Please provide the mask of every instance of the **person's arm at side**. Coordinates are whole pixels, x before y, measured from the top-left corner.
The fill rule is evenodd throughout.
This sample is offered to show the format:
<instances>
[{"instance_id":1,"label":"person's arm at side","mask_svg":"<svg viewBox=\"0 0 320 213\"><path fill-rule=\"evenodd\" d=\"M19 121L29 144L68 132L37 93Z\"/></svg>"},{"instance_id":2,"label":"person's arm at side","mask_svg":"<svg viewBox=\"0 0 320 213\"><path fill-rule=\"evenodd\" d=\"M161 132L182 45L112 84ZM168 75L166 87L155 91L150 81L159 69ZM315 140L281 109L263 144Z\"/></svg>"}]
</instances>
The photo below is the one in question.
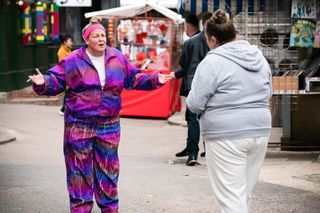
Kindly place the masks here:
<instances>
[{"instance_id":1,"label":"person's arm at side","mask_svg":"<svg viewBox=\"0 0 320 213\"><path fill-rule=\"evenodd\" d=\"M200 114L205 110L206 106L207 103L211 96L213 96L215 91L217 87L217 77L212 71L213 68L211 63L209 63L209 60L204 60L198 65L193 81L192 80L191 90L186 100L186 104L187 106L193 113Z\"/></svg>"},{"instance_id":2,"label":"person's arm at side","mask_svg":"<svg viewBox=\"0 0 320 213\"><path fill-rule=\"evenodd\" d=\"M174 72L170 72L171 78L175 78L179 79L185 76L186 74L186 69L188 66L190 62L189 61L189 47L190 45L188 41L186 41L183 46L181 54L179 61L180 69Z\"/></svg>"},{"instance_id":3,"label":"person's arm at side","mask_svg":"<svg viewBox=\"0 0 320 213\"><path fill-rule=\"evenodd\" d=\"M265 73L267 80L268 78L269 92L269 99L271 98L273 94L272 79L272 72L269 64L265 58L263 58L264 63L264 67L263 70Z\"/></svg>"},{"instance_id":4,"label":"person's arm at side","mask_svg":"<svg viewBox=\"0 0 320 213\"><path fill-rule=\"evenodd\" d=\"M62 62L48 70L47 75L42 75L40 71L36 69L37 74L29 77L31 80L33 84L33 88L36 93L40 95L46 95L53 96L58 94L64 90L65 88L65 84L64 65L65 61L63 60Z\"/></svg>"},{"instance_id":5,"label":"person's arm at side","mask_svg":"<svg viewBox=\"0 0 320 213\"><path fill-rule=\"evenodd\" d=\"M269 81L270 95L269 99L271 99L271 98L273 94L272 79L272 73L270 67L267 67L270 69L268 69L269 71L268 70L269 77ZM267 65L269 66L269 64Z\"/></svg>"}]
</instances>

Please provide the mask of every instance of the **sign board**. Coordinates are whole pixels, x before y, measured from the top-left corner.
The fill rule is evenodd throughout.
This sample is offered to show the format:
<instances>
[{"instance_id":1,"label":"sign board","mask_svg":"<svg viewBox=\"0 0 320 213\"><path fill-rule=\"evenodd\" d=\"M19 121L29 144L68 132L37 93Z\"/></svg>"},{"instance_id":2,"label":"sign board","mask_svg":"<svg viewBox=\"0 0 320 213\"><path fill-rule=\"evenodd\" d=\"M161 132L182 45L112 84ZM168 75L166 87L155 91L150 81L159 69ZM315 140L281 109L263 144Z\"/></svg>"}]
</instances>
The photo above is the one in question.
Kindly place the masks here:
<instances>
[{"instance_id":1,"label":"sign board","mask_svg":"<svg viewBox=\"0 0 320 213\"><path fill-rule=\"evenodd\" d=\"M54 0L55 3L60 7L91 7L92 5L92 0Z\"/></svg>"}]
</instances>

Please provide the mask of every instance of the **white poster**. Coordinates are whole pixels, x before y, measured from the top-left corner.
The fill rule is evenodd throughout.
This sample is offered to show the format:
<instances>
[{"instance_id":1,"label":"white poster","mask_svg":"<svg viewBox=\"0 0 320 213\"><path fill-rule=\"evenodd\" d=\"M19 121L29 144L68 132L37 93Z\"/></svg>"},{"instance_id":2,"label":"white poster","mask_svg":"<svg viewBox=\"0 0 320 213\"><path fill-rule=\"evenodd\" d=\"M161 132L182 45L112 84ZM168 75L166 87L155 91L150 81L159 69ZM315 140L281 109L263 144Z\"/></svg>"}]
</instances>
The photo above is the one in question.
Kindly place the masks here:
<instances>
[{"instance_id":1,"label":"white poster","mask_svg":"<svg viewBox=\"0 0 320 213\"><path fill-rule=\"evenodd\" d=\"M91 7L92 5L92 0L55 0L55 3L60 7Z\"/></svg>"},{"instance_id":2,"label":"white poster","mask_svg":"<svg viewBox=\"0 0 320 213\"><path fill-rule=\"evenodd\" d=\"M308 18L312 19L316 18L316 5L315 0L292 0L292 8L291 17L294 18Z\"/></svg>"}]
</instances>

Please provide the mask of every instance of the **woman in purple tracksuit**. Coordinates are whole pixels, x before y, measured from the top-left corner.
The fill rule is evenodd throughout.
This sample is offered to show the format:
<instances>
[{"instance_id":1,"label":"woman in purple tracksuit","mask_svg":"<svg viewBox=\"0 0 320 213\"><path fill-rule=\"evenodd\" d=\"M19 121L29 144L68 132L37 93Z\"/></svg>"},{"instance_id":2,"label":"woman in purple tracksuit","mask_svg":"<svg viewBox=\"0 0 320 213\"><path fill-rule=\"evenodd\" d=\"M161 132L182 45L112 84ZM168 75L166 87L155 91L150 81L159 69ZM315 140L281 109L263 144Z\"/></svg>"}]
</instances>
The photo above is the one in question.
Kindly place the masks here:
<instances>
[{"instance_id":1,"label":"woman in purple tracksuit","mask_svg":"<svg viewBox=\"0 0 320 213\"><path fill-rule=\"evenodd\" d=\"M106 39L105 28L96 20L92 20L83 30L83 38L87 44L74 51L57 65L48 70L47 75L42 75L37 68L37 74L29 77L33 83L34 91L41 95L56 95L64 90L68 86L66 93L65 127L64 134L64 152L71 212L91 212L93 205L93 194L102 212L118 212L117 184L119 173L118 147L120 138L119 112L121 108L121 90L125 89L152 90L158 88L170 79L170 75L164 75L157 72L147 74L143 74L135 67L129 63L122 53L115 49L106 46Z\"/></svg>"}]
</instances>

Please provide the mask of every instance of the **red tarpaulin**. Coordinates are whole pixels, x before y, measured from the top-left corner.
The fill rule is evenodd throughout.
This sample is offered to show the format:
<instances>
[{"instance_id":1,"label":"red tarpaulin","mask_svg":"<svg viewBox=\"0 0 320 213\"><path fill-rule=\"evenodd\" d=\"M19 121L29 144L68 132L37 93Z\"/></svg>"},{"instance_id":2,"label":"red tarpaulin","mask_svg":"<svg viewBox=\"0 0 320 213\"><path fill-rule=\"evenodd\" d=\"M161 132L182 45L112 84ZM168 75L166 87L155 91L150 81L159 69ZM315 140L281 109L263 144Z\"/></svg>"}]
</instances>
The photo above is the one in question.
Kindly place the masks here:
<instances>
[{"instance_id":1,"label":"red tarpaulin","mask_svg":"<svg viewBox=\"0 0 320 213\"><path fill-rule=\"evenodd\" d=\"M167 118L173 113L181 110L181 99L179 95L180 81L175 78L160 88L155 90L149 91L127 90L122 91L122 109L120 112L120 116L139 116L146 117Z\"/></svg>"}]
</instances>

